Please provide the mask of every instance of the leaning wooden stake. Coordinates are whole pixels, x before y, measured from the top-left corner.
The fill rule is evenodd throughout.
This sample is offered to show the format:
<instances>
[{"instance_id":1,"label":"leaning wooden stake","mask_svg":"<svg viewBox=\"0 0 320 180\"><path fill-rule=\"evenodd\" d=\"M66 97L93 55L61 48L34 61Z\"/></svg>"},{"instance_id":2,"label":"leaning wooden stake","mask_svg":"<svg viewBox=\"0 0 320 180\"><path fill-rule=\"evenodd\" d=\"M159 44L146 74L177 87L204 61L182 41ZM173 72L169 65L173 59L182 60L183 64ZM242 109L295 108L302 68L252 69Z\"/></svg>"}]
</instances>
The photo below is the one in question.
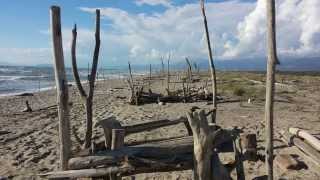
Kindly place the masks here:
<instances>
[{"instance_id":1,"label":"leaning wooden stake","mask_svg":"<svg viewBox=\"0 0 320 180\"><path fill-rule=\"evenodd\" d=\"M279 63L277 59L276 42L275 7L275 0L267 0L267 40L268 54L267 53L268 60L267 66L266 89L265 115L266 131L266 169L268 176L268 180L273 180L273 109L274 95L275 73L275 66Z\"/></svg>"},{"instance_id":2,"label":"leaning wooden stake","mask_svg":"<svg viewBox=\"0 0 320 180\"><path fill-rule=\"evenodd\" d=\"M217 152L214 151L214 143L219 135L222 131L215 126L210 126L207 120L204 110L200 110L202 111L197 111L193 112L191 111L187 113L187 117L193 133L194 153L194 179L197 180L220 180L231 179L227 171L220 162Z\"/></svg>"},{"instance_id":3,"label":"leaning wooden stake","mask_svg":"<svg viewBox=\"0 0 320 180\"><path fill-rule=\"evenodd\" d=\"M63 171L68 169L68 160L70 156L70 148L71 144L70 135L69 109L68 104L68 88L66 76L65 71L63 51L62 42L61 23L60 8L56 6L52 6L50 10L51 22L51 28L53 44L53 49L54 65L55 75L57 94L58 113L59 123L59 137L60 143L59 147L60 157L60 167Z\"/></svg>"},{"instance_id":4,"label":"leaning wooden stake","mask_svg":"<svg viewBox=\"0 0 320 180\"><path fill-rule=\"evenodd\" d=\"M72 58L72 66L74 78L81 97L84 102L86 110L86 131L85 135L84 148L87 148L91 146L92 130L93 122L92 124L93 113L92 111L93 99L95 82L97 70L99 53L100 47L100 10L96 9L96 22L95 43L95 47L94 51L92 67L91 72L89 76L89 92L87 95L82 86L78 72L78 70L76 60L76 48L77 28L75 24L73 31L72 29L72 34L73 36L71 48Z\"/></svg>"},{"instance_id":5,"label":"leaning wooden stake","mask_svg":"<svg viewBox=\"0 0 320 180\"><path fill-rule=\"evenodd\" d=\"M212 84L212 91L213 95L212 98L213 104L212 111L213 109L211 122L214 123L216 122L216 113L217 109L216 94L217 90L216 83L216 75L215 68L213 60L213 56L212 53L210 40L208 28L207 21L206 17L204 4L204 0L200 0L200 5L203 18L205 30L206 40L207 44L209 61L210 67L211 76Z\"/></svg>"}]
</instances>

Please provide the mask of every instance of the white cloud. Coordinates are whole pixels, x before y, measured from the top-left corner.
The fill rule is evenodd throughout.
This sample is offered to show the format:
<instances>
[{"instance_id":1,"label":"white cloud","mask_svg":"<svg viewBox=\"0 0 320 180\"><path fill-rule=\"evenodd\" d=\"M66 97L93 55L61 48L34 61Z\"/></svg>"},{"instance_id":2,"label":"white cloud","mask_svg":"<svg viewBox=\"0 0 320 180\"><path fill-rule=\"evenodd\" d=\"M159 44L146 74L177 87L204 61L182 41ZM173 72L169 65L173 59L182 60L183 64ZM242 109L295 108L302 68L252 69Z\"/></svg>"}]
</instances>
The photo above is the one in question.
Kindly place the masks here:
<instances>
[{"instance_id":1,"label":"white cloud","mask_svg":"<svg viewBox=\"0 0 320 180\"><path fill-rule=\"evenodd\" d=\"M1 56L0 62L4 62L9 64L18 65L29 65L42 64L46 64L50 61L47 60L51 58L51 49L47 48L0 48L0 58Z\"/></svg>"},{"instance_id":2,"label":"white cloud","mask_svg":"<svg viewBox=\"0 0 320 180\"><path fill-rule=\"evenodd\" d=\"M157 13L150 15L142 14L132 14L120 9L112 8L100 8L102 17L111 22L111 29L106 30L102 36L106 39L102 41L103 45L103 53L105 53L106 59L112 59L112 57L116 57L123 63L129 60L138 63L147 63L151 61L160 61L160 57L171 52L176 60L183 60L187 56L194 58L207 58L207 52L204 40L204 31L199 4L188 4L181 6L168 8L162 13ZM244 17L254 8L254 4L235 1L220 3L208 3L206 7L211 37L215 53L218 57L224 53L224 44L234 36L238 22L243 20ZM95 12L95 8L81 8L82 11L93 13Z\"/></svg>"},{"instance_id":3,"label":"white cloud","mask_svg":"<svg viewBox=\"0 0 320 180\"><path fill-rule=\"evenodd\" d=\"M276 6L277 16L277 39L278 51L280 55L295 56L320 56L320 10L320 0L308 0L304 1L298 0L282 0L277 2ZM258 0L256 7L251 13L246 16L245 20L239 23L238 28L237 38L236 42L229 41L226 45L226 50L224 54L226 56L238 57L239 56L264 56L266 48L266 7L265 0Z\"/></svg>"},{"instance_id":4,"label":"white cloud","mask_svg":"<svg viewBox=\"0 0 320 180\"><path fill-rule=\"evenodd\" d=\"M151 6L160 5L167 7L172 7L171 1L169 0L136 0L135 3L140 6L144 4L151 5Z\"/></svg>"}]
</instances>

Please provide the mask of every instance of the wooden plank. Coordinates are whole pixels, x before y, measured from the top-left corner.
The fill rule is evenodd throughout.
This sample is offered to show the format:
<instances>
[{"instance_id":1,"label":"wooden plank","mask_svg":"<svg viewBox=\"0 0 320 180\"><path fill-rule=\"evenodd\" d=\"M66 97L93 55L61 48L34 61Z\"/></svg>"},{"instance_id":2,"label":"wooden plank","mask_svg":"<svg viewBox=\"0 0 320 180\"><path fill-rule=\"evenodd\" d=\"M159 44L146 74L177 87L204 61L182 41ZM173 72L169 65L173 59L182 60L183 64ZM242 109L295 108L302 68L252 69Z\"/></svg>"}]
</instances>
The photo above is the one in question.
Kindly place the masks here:
<instances>
[{"instance_id":1,"label":"wooden plank","mask_svg":"<svg viewBox=\"0 0 320 180\"><path fill-rule=\"evenodd\" d=\"M70 156L70 148L71 144L70 133L69 110L68 103L68 87L65 70L64 61L62 42L61 22L60 7L56 6L51 6L50 10L51 28L53 45L53 49L54 65L57 94L58 113L59 125L59 139L60 145L59 143L60 161L60 168L63 170L67 170L68 166L68 160Z\"/></svg>"}]
</instances>

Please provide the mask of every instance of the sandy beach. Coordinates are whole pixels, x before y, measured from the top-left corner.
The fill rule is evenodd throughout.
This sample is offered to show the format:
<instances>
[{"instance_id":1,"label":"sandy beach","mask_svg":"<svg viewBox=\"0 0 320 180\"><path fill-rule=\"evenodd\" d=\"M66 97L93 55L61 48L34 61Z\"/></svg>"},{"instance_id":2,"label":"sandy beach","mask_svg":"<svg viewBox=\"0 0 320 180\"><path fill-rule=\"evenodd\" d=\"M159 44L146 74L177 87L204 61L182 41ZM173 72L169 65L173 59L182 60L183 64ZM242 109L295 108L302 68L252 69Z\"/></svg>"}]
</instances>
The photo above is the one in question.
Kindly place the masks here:
<instances>
[{"instance_id":1,"label":"sandy beach","mask_svg":"<svg viewBox=\"0 0 320 180\"><path fill-rule=\"evenodd\" d=\"M0 177L7 177L14 179L39 179L36 174L57 170L58 162L58 125L55 89L36 93L31 96L20 96L0 97ZM305 129L314 134L319 134L320 126L320 75L308 75L285 74L277 76L275 112L275 153L288 153L297 155L299 160L307 166L298 170L281 171L275 164L274 168L277 179L298 179L313 180L320 179L320 169L309 159L301 156L296 147L287 147L280 141L278 132L289 127L297 127ZM264 89L263 80L264 74L231 72L218 72L218 78L219 94L224 97L240 98L240 102L218 104L217 124L223 127L230 127L237 126L244 129L244 131L257 134L259 153L264 154L264 97L252 98L251 104L246 101L250 98L250 90L259 87ZM168 103L162 106L156 103L137 106L129 105L127 101L130 92L125 80L109 80L97 82L94 97L94 122L113 115L124 125L134 124L164 119L174 119L185 114L193 105L203 109L209 109L210 105L206 102L182 103ZM69 91L71 105L70 119L72 126L82 138L84 134L85 111L75 86L70 86ZM143 133L135 134L126 137L125 141L143 140L188 135L184 125L180 124L175 126L170 126ZM191 179L191 171L182 171L184 172L157 173L136 175L136 179L172 179L176 180ZM265 175L265 166L263 161L245 163L246 179L252 179ZM230 84L242 84L248 94L243 96L239 97L229 89ZM163 81L152 82L152 91L164 93ZM94 128L94 139L103 138L103 132L101 128ZM25 100L28 100L33 110L32 112L21 112L25 107ZM72 134L73 144L73 150L77 151L79 147ZM227 155L222 157L226 161L231 157ZM203 82L192 84L197 87ZM172 89L177 87L172 85Z\"/></svg>"}]
</instances>

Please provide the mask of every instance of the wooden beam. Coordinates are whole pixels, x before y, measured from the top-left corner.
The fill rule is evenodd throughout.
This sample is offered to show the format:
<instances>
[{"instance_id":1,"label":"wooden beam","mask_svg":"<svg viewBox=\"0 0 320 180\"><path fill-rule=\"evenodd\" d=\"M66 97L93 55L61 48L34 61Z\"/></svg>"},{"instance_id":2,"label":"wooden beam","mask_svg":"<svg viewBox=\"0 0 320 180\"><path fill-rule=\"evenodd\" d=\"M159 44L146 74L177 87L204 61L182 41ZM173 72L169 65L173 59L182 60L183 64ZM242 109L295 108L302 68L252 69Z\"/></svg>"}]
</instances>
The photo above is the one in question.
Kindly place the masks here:
<instances>
[{"instance_id":1,"label":"wooden beam","mask_svg":"<svg viewBox=\"0 0 320 180\"><path fill-rule=\"evenodd\" d=\"M275 8L275 0L267 0L266 6L267 12L267 46L268 48L267 53L268 61L267 66L266 89L265 115L266 131L266 169L268 176L268 180L273 180L273 136L274 132L273 131L273 127L274 95L275 73L276 62L278 63L277 57L276 42L276 31Z\"/></svg>"},{"instance_id":2,"label":"wooden beam","mask_svg":"<svg viewBox=\"0 0 320 180\"><path fill-rule=\"evenodd\" d=\"M68 103L68 87L65 70L64 61L62 42L61 22L60 7L56 6L51 6L50 11L51 27L53 47L53 51L54 65L55 75L57 94L58 113L59 125L59 141L60 167L63 171L68 169L68 160L70 156L70 148L71 144L70 133L69 110Z\"/></svg>"}]
</instances>

